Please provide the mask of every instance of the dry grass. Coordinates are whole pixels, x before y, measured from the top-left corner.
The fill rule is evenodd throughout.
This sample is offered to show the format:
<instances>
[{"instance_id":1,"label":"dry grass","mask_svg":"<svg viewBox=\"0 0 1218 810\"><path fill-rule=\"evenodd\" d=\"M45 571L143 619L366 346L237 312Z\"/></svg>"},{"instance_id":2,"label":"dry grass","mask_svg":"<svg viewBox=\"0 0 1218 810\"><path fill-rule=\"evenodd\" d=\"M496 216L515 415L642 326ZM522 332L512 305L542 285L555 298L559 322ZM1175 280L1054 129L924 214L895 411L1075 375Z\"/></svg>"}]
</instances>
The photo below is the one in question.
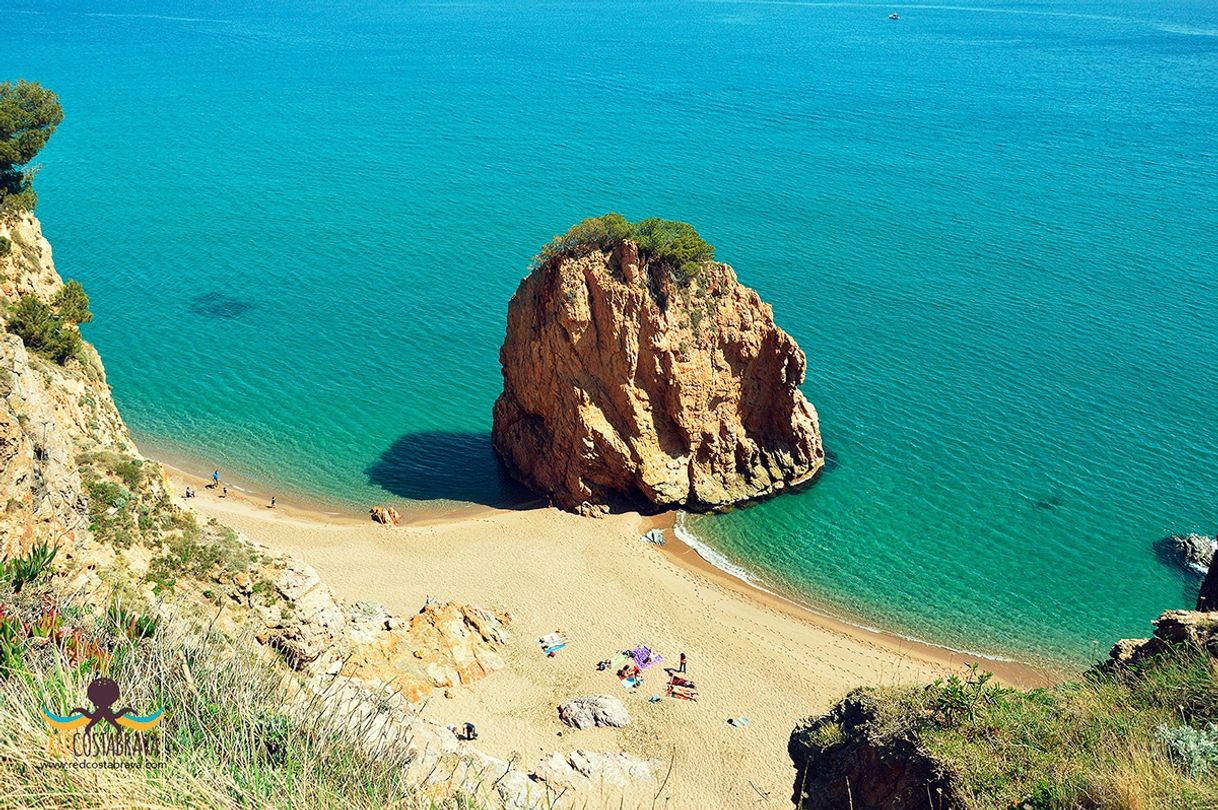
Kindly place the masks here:
<instances>
[{"instance_id":1,"label":"dry grass","mask_svg":"<svg viewBox=\"0 0 1218 810\"><path fill-rule=\"evenodd\" d=\"M121 702L144 712L164 705L167 719L153 732L154 750L134 768L112 769L69 767L47 752L49 730L39 710L42 705L62 714L85 701L86 687L95 675L91 666L72 666L54 644L30 645L23 669L0 678L0 807L41 808L149 807L394 808L465 808L499 806L487 789L474 789L476 773L454 762L444 764L459 776L457 783L445 782L428 791L419 787L407 741L370 747L349 720L349 712L326 711L322 701L303 702L289 700L291 676L271 661L182 621L163 617L153 638L133 640L116 627L107 628L113 640L107 674L122 686ZM368 706L365 715L376 715L382 707Z\"/></svg>"}]
</instances>

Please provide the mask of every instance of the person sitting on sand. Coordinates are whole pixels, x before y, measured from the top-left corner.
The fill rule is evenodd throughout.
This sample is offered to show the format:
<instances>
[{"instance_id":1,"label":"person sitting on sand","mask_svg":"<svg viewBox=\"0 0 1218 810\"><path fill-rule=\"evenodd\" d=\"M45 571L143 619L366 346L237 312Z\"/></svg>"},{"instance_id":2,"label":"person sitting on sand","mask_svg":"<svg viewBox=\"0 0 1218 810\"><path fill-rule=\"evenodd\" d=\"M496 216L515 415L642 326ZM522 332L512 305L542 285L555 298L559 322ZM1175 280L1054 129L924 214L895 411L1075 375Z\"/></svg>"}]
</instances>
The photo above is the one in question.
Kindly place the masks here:
<instances>
[{"instance_id":1,"label":"person sitting on sand","mask_svg":"<svg viewBox=\"0 0 1218 810\"><path fill-rule=\"evenodd\" d=\"M228 489L226 484L223 488L222 492L221 497L227 497Z\"/></svg>"}]
</instances>

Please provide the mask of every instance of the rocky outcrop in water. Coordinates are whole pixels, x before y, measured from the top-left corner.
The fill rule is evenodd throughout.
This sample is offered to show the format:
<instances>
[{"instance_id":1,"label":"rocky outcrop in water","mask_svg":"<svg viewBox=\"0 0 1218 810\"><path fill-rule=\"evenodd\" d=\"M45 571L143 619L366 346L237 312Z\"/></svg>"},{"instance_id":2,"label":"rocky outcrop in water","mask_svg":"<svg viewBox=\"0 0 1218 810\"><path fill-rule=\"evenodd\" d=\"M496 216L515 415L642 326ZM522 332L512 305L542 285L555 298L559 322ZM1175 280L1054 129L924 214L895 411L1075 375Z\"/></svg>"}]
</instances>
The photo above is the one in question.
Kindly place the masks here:
<instances>
[{"instance_id":1,"label":"rocky outcrop in water","mask_svg":"<svg viewBox=\"0 0 1218 810\"><path fill-rule=\"evenodd\" d=\"M565 509L591 514L610 508L678 507L710 510L772 493L812 477L822 466L824 458L816 412L799 389L805 378L806 357L790 336L775 325L771 308L754 291L740 284L730 266L709 261L690 277L648 260L628 239L611 248L547 258L522 281L510 303L506 338L500 353L505 387L494 408L493 444L511 475Z\"/></svg>"},{"instance_id":2,"label":"rocky outcrop in water","mask_svg":"<svg viewBox=\"0 0 1218 810\"><path fill-rule=\"evenodd\" d=\"M949 810L968 807L953 778L921 744L914 733L884 727L874 696L863 690L855 690L824 716L806 721L795 728L788 743L788 753L796 769L792 801L799 810Z\"/></svg>"},{"instance_id":3,"label":"rocky outcrop in water","mask_svg":"<svg viewBox=\"0 0 1218 810\"><path fill-rule=\"evenodd\" d=\"M1214 556L1215 543L1214 538L1196 533L1189 533L1181 535L1173 535L1165 539L1171 546L1174 553L1178 555L1188 567L1203 574L1207 571Z\"/></svg>"}]
</instances>

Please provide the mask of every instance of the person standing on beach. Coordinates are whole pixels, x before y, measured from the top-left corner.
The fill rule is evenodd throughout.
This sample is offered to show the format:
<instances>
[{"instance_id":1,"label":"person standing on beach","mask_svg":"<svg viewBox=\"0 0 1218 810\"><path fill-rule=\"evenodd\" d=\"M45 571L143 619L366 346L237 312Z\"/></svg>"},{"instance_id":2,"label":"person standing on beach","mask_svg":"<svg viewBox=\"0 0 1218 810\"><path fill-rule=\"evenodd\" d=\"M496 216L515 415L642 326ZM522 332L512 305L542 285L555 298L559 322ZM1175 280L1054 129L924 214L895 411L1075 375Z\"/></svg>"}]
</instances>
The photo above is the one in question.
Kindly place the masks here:
<instances>
[{"instance_id":1,"label":"person standing on beach","mask_svg":"<svg viewBox=\"0 0 1218 810\"><path fill-rule=\"evenodd\" d=\"M212 475L213 485L219 485L219 474L217 469Z\"/></svg>"},{"instance_id":2,"label":"person standing on beach","mask_svg":"<svg viewBox=\"0 0 1218 810\"><path fill-rule=\"evenodd\" d=\"M685 653L681 652L679 656L679 660L678 673L685 673L686 669L687 661Z\"/></svg>"},{"instance_id":3,"label":"person standing on beach","mask_svg":"<svg viewBox=\"0 0 1218 810\"><path fill-rule=\"evenodd\" d=\"M270 508L275 508L277 502L277 498L274 496L272 496L270 504Z\"/></svg>"}]
</instances>

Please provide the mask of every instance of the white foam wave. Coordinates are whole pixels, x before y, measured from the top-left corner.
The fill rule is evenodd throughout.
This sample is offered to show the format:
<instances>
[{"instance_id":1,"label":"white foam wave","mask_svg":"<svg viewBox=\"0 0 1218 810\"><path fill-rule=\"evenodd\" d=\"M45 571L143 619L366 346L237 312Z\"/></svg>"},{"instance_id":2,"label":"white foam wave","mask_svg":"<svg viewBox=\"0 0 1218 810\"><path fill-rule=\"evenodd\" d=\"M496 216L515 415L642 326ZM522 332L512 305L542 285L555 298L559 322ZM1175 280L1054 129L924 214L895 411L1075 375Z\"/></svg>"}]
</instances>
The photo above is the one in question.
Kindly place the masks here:
<instances>
[{"instance_id":1,"label":"white foam wave","mask_svg":"<svg viewBox=\"0 0 1218 810\"><path fill-rule=\"evenodd\" d=\"M138 18L185 22L212 23L233 24L232 20L208 18L198 18L151 14L92 12L82 12L83 16L115 18Z\"/></svg>"}]
</instances>

